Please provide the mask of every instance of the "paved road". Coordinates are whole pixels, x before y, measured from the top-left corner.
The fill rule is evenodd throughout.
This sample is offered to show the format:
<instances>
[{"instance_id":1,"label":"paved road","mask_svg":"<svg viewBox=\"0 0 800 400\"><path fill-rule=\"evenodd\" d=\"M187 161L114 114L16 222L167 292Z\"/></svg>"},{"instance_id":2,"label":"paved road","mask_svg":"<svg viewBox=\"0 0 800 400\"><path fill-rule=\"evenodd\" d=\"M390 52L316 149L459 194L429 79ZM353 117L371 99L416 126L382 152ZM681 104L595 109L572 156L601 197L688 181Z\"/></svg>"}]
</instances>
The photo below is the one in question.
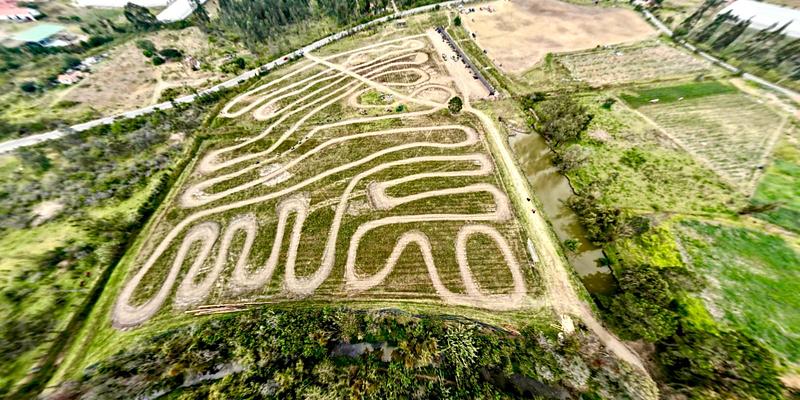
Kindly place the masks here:
<instances>
[{"instance_id":1,"label":"paved road","mask_svg":"<svg viewBox=\"0 0 800 400\"><path fill-rule=\"evenodd\" d=\"M754 82L762 86L785 95L800 104L800 93L794 91L789 89L772 83L757 76L742 71L738 68L719 59L705 52L700 50L695 46L682 39L675 39L679 44L703 58L733 73L738 73L743 72L742 77L743 79ZM673 31L670 29L651 13L647 10L643 10L645 17L660 31L668 36L673 37Z\"/></svg>"},{"instance_id":2,"label":"paved road","mask_svg":"<svg viewBox=\"0 0 800 400\"><path fill-rule=\"evenodd\" d=\"M299 57L308 52L316 50L328 44L374 25L383 23L392 19L429 11L438 6L445 7L456 4L461 4L465 2L461 0L452 0L394 13L328 36L293 52L284 55L271 62L249 71L227 81L195 94L185 96L175 99L175 103L192 103L200 96L218 91L221 89L234 87L255 76L262 72L266 72L282 65L294 58ZM151 113L157 110L164 110L174 107L169 101L125 112L112 116L100 118L65 128L44 133L31 135L21 138L0 143L0 154L12 151L18 148L34 145L46 141L60 138L71 132L78 132L87 130L97 126L109 124L119 119L131 118Z\"/></svg>"}]
</instances>

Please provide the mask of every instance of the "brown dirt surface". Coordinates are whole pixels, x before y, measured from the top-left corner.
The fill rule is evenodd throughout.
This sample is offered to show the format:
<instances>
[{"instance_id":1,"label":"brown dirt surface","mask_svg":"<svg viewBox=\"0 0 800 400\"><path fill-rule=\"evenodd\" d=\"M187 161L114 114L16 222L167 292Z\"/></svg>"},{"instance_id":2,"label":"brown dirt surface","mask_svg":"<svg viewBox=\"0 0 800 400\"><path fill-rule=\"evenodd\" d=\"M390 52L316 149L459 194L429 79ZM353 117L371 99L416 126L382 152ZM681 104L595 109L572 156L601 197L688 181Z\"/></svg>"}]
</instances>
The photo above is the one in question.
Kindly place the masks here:
<instances>
[{"instance_id":1,"label":"brown dirt surface","mask_svg":"<svg viewBox=\"0 0 800 400\"><path fill-rule=\"evenodd\" d=\"M615 9L576 5L554 0L499 0L494 2L473 5L477 12L460 15L467 30L476 34L476 41L481 46L500 68L507 72L520 73L534 66L548 53L573 51L592 48L603 45L639 41L655 35L655 30L633 11L625 9ZM487 5L496 11L486 11Z\"/></svg>"},{"instance_id":2,"label":"brown dirt surface","mask_svg":"<svg viewBox=\"0 0 800 400\"><path fill-rule=\"evenodd\" d=\"M223 78L223 74L201 70L193 71L185 66L180 61L168 62L160 66L154 66L136 45L134 40L111 50L109 58L97 64L91 74L65 94L64 100L80 102L91 106L96 110L104 114L114 113L133 108L158 103L161 93L165 88L187 86L199 89L206 87ZM211 49L205 34L194 26L180 31L163 31L140 39L151 40L159 50L167 48L176 48L186 55L191 55L205 64L209 63Z\"/></svg>"}]
</instances>

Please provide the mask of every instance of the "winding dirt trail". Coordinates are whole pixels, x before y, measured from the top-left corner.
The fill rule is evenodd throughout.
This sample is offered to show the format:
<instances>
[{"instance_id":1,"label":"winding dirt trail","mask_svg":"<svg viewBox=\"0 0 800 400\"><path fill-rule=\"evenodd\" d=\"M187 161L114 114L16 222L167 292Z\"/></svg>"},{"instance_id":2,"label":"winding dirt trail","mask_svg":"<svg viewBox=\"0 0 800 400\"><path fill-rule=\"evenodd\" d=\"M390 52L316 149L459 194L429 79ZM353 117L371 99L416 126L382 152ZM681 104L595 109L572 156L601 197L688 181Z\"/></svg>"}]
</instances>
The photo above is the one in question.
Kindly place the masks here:
<instances>
[{"instance_id":1,"label":"winding dirt trail","mask_svg":"<svg viewBox=\"0 0 800 400\"><path fill-rule=\"evenodd\" d=\"M226 266L233 237L239 232L244 232L244 244L234 265L231 291L241 293L262 288L270 281L280 262L285 234L293 218L284 267L283 291L296 295L310 295L329 277L337 256L336 244L349 201L359 183L382 171L416 163L470 161L475 167L456 171L424 172L382 182L370 182L367 186L367 195L375 209L386 210L420 199L464 193L483 192L492 194L495 211L477 214L451 214L435 213L386 217L361 224L350 238L345 261L345 291L354 295L380 285L392 271L406 248L413 244L419 248L435 291L444 303L498 310L508 310L535 305L536 301L528 296L521 267L506 239L496 228L482 223L507 221L513 218L512 204L518 211L518 217L527 231L539 260L540 274L545 281L547 302L560 314L577 316L597 335L610 350L631 364L642 368L638 357L605 329L594 317L588 305L579 298L571 283L566 262L542 215L527 212L526 197L532 197L529 186L517 167L503 136L487 115L471 107L467 94L463 111L475 115L486 129L488 142L511 197L491 184L478 184L455 188L435 190L399 197L389 196L386 191L393 186L422 179L488 175L493 172L493 162L486 154L469 154L412 157L383 163L354 175L338 200L319 267L309 276L298 276L295 267L303 226L312 206L305 190L311 185L335 174L354 169L385 155L413 148L460 149L479 143L481 136L471 128L453 125L400 128L354 134L330 139L299 155L293 154L305 140L324 129L396 118L413 118L434 113L444 108L445 104L414 96L422 87L407 95L394 88L398 85L375 81L381 73L409 67L402 60L419 49L420 36L380 43L324 58L305 53L310 63L295 71L237 97L223 109L223 115L234 118L254 109L259 118L276 118L282 122L291 115L306 112L265 151L224 157L269 135L279 122L243 142L208 153L198 164L197 172L206 174L249 162L237 170L195 184L180 196L179 205L185 208L199 207L255 187L303 165L303 161L345 142L365 138L436 131L461 132L462 138L455 142L417 141L388 147L356 160L345 162L306 179L266 194L199 210L172 227L123 287L113 311L113 320L116 327L129 327L143 323L157 313L169 296L193 245L199 243L199 249L175 294L175 306L184 307L200 304L209 295L214 283ZM366 276L359 272L358 251L362 239L375 229L384 226L431 221L464 221L455 239L457 263L466 293L453 293L441 280L433 257L430 239L422 232L411 228L399 237L383 267L377 272ZM405 102L423 107L421 112L358 118L313 127L288 151L276 155L277 147L297 133L311 117L329 105L362 92L366 88L371 88ZM491 239L502 254L511 273L513 283L510 294L495 295L482 292L469 267L466 242L472 235L483 235ZM256 239L258 221L246 208L266 201L278 199L276 233L270 254L264 265L253 271L247 268L249 255ZM179 248L162 285L154 295L141 304L131 305L137 287L162 255L182 237ZM208 194L209 188L265 165L285 158L289 159L262 176L232 188ZM228 223L209 272L197 283L197 278L221 232L220 224L210 219L233 210L243 210ZM284 86L279 84L316 68L323 68L308 77ZM279 101L297 96L301 98L283 107L278 107ZM448 86L430 84L449 93L454 93ZM236 102L250 101L235 111ZM465 93L462 84L455 80L460 93ZM420 74L419 85L429 78ZM343 64L331 61L346 57ZM381 59L368 59L376 53Z\"/></svg>"}]
</instances>

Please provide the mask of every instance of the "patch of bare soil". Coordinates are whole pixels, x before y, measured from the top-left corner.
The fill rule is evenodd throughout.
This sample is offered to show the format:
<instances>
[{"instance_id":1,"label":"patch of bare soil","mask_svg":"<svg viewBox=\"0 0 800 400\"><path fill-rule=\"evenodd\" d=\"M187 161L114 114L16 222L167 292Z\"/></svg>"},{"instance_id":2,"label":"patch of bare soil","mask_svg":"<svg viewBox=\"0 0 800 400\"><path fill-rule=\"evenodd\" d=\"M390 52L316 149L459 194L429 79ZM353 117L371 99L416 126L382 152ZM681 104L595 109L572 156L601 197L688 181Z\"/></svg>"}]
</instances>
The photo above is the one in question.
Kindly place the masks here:
<instances>
[{"instance_id":1,"label":"patch of bare soil","mask_svg":"<svg viewBox=\"0 0 800 400\"><path fill-rule=\"evenodd\" d=\"M136 107L141 107L157 103L163 90L168 88L185 86L200 89L212 85L223 78L222 74L201 69L196 71L179 60L156 66L136 46L133 40L112 50L109 58L96 65L93 72L65 95L64 100L75 101L89 105L103 114L115 113ZM158 49L173 48L180 50L186 56L191 56L200 61L201 65L211 63L210 56L211 48L205 34L194 26L180 31L163 31L141 38L152 41Z\"/></svg>"},{"instance_id":2,"label":"patch of bare soil","mask_svg":"<svg viewBox=\"0 0 800 400\"><path fill-rule=\"evenodd\" d=\"M639 41L655 35L655 30L633 11L625 9L615 9L576 5L554 0L500 0L475 6L476 12L460 15L467 30L476 34L475 40L505 72L520 73L534 66L548 53L581 50L603 45ZM494 10L487 12L487 6Z\"/></svg>"}]
</instances>

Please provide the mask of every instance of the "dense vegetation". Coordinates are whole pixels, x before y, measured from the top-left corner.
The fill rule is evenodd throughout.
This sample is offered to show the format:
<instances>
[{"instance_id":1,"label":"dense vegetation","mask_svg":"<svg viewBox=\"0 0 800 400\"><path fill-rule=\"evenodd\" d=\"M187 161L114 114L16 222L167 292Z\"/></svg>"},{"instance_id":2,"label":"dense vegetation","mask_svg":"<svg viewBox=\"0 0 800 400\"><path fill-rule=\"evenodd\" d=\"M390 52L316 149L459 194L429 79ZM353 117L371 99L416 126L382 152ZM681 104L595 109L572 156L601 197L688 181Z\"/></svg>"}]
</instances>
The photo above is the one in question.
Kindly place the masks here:
<instances>
[{"instance_id":1,"label":"dense vegetation","mask_svg":"<svg viewBox=\"0 0 800 400\"><path fill-rule=\"evenodd\" d=\"M307 29L313 22L329 18L333 20L340 26L355 24L372 17L389 12L390 4L389 0L348 2L343 0L324 0L313 2L297 0L221 0L219 4L220 11L219 18L219 23L223 29L235 33L242 38L248 47L258 49L266 42L282 40L282 36L291 30L300 30Z\"/></svg>"},{"instance_id":2,"label":"dense vegetation","mask_svg":"<svg viewBox=\"0 0 800 400\"><path fill-rule=\"evenodd\" d=\"M650 343L654 348L652 371L662 384L664 394L681 394L693 397L752 398L781 398L783 387L778 379L780 363L773 352L761 341L764 330L743 329L754 319L729 324L713 318L697 295L707 289L709 284L702 277L709 272L685 268L673 242L677 239L651 216L606 201L604 194L617 171L608 171L607 180L598 180L582 186L576 195L569 198L568 204L577 214L591 241L605 248L610 258L605 260L616 272L617 288L611 295L595 295L597 302L605 318L622 338ZM544 136L555 155L554 162L567 174L586 165L592 150L584 147L587 126L594 116L577 99L575 95L536 93L521 99L523 109L528 110L531 126ZM675 102L681 97L731 91L730 86L711 82L647 90L638 90L635 96L625 97L626 102L647 104L653 97ZM626 168L638 169L649 162L647 154L632 146L623 152L618 161ZM613 106L613 99L608 99L595 111L602 114ZM783 266L796 265L784 256L774 262ZM699 248L697 258L707 250Z\"/></svg>"},{"instance_id":3,"label":"dense vegetation","mask_svg":"<svg viewBox=\"0 0 800 400\"><path fill-rule=\"evenodd\" d=\"M103 280L159 203L182 168L187 156L194 148L185 146L193 141L190 135L204 122L203 116L214 104L214 98L184 108L117 122L34 147L20 149L14 156L4 156L5 168L0 183L1 224L0 263L6 271L0 304L4 323L0 327L0 376L0 395L6 395L31 366L31 354L52 353L47 346L68 337L73 314L91 308L87 301L102 290ZM51 215L41 216L38 208L44 201L57 206ZM34 385L46 383L41 380L33 380Z\"/></svg>"},{"instance_id":4,"label":"dense vegetation","mask_svg":"<svg viewBox=\"0 0 800 400\"><path fill-rule=\"evenodd\" d=\"M571 334L561 333L544 321L536 321L515 332L456 317L414 316L395 310L367 312L341 308L313 308L288 310L258 309L234 315L218 316L141 339L137 344L88 368L80 380L64 385L53 398L128 398L139 396L167 395L171 398L302 398L325 399L358 398L390 399L411 398L529 398L533 396L548 398L637 398L653 394L638 382L637 376L603 351L593 336L580 329Z\"/></svg>"}]
</instances>

